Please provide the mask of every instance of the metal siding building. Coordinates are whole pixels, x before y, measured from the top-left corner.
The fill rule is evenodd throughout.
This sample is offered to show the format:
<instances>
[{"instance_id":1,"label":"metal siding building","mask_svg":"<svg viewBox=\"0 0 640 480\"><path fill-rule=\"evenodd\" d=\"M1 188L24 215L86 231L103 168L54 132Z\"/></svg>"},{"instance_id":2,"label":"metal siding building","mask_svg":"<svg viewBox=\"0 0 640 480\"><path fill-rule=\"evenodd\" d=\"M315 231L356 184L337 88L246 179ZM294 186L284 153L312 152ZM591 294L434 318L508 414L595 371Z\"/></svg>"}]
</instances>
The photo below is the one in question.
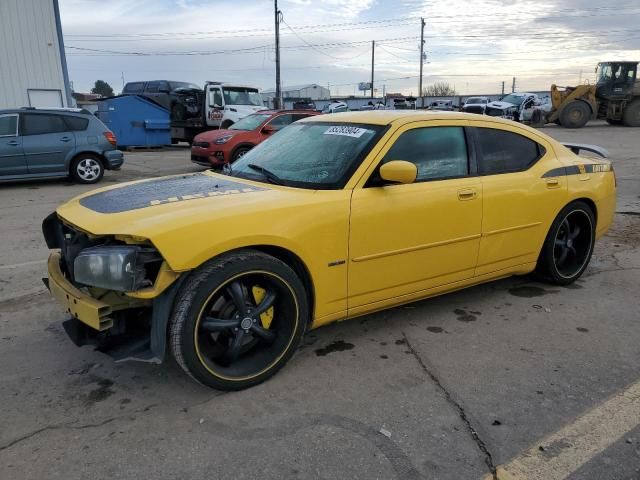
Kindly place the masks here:
<instances>
[{"instance_id":1,"label":"metal siding building","mask_svg":"<svg viewBox=\"0 0 640 480\"><path fill-rule=\"evenodd\" d=\"M306 85L286 86L282 88L282 94L283 98L297 98L295 99L304 98L308 98L312 100L330 99L330 90L317 84L304 84ZM275 95L275 89L269 89L261 92L263 98L272 99Z\"/></svg>"},{"instance_id":2,"label":"metal siding building","mask_svg":"<svg viewBox=\"0 0 640 480\"><path fill-rule=\"evenodd\" d=\"M12 108L29 106L38 107L67 107L73 105L68 79L58 4L58 0L0 0L0 108Z\"/></svg>"}]
</instances>

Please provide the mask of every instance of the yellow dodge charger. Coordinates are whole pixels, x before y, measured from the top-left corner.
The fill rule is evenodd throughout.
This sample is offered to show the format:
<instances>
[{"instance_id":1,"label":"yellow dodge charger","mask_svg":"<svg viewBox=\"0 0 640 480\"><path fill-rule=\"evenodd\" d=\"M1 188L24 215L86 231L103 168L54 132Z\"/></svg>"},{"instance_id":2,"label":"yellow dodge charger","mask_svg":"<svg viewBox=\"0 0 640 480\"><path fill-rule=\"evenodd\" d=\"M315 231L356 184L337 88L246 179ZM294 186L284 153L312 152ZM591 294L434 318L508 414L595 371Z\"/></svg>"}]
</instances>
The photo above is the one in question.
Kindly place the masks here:
<instances>
[{"instance_id":1,"label":"yellow dodge charger","mask_svg":"<svg viewBox=\"0 0 640 480\"><path fill-rule=\"evenodd\" d=\"M444 112L378 111L334 114L298 121L247 153L223 174L207 172L139 181L103 188L74 198L44 220L42 229L50 250L48 288L72 318L63 325L77 345L92 344L115 358L162 362L170 350L183 369L199 382L218 389L233 390L250 387L272 376L292 356L307 329L508 276L534 272L556 285L574 282L587 267L596 239L610 227L615 208L616 179L610 163L577 156L581 149L607 156L600 147L573 144L567 147L536 130L509 121L476 115Z\"/></svg>"}]
</instances>

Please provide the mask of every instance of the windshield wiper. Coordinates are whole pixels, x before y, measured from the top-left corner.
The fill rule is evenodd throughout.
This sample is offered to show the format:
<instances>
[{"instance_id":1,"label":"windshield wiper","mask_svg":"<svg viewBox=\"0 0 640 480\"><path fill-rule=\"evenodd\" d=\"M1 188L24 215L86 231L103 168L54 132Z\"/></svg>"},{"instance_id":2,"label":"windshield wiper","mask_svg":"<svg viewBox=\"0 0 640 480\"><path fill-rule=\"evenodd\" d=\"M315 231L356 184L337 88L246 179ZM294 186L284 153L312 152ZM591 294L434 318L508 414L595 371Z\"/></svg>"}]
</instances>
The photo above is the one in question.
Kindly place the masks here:
<instances>
[{"instance_id":1,"label":"windshield wiper","mask_svg":"<svg viewBox=\"0 0 640 480\"><path fill-rule=\"evenodd\" d=\"M261 173L270 183L278 185L283 185L283 180L281 179L275 174L264 167L254 164L247 164L248 167Z\"/></svg>"}]
</instances>

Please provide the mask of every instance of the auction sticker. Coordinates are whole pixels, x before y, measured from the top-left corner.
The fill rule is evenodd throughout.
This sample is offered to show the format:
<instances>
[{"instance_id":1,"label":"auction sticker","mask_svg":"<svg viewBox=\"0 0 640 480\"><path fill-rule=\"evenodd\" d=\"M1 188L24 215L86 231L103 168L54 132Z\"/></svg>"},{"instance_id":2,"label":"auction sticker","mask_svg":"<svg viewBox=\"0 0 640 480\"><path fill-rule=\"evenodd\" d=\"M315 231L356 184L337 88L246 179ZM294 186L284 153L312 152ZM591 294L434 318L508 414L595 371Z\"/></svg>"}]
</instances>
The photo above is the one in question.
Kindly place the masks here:
<instances>
[{"instance_id":1,"label":"auction sticker","mask_svg":"<svg viewBox=\"0 0 640 480\"><path fill-rule=\"evenodd\" d=\"M363 128L351 126L331 126L323 133L326 135L335 135L352 137L359 138L366 133L370 131Z\"/></svg>"}]
</instances>

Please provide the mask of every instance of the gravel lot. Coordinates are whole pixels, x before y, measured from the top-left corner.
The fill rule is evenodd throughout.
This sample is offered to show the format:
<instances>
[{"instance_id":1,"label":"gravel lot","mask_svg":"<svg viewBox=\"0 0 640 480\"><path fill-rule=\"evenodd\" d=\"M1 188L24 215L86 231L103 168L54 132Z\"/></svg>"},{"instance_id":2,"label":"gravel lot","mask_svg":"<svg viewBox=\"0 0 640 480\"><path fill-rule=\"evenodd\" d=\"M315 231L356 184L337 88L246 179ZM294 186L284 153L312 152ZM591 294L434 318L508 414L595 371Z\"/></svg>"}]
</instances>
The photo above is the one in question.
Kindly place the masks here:
<instances>
[{"instance_id":1,"label":"gravel lot","mask_svg":"<svg viewBox=\"0 0 640 480\"><path fill-rule=\"evenodd\" d=\"M597 245L592 263L581 280L568 288L550 287L520 276L322 328L307 335L300 351L273 380L239 393L219 393L195 384L173 363L161 366L132 363L117 364L89 347L76 348L61 329L62 312L42 286L47 252L40 230L41 220L64 200L91 188L60 181L0 184L1 239L0 248L0 479L94 478L221 479L481 479L494 467L532 457L529 449L550 465L527 478L640 479L640 417L638 413L640 346L640 130L594 122L579 131L548 127L543 131L559 139L596 144L608 148L617 173L619 200L614 227ZM161 152L128 153L122 171L106 173L105 183L202 170L190 163L188 149L175 148Z\"/></svg>"}]
</instances>

